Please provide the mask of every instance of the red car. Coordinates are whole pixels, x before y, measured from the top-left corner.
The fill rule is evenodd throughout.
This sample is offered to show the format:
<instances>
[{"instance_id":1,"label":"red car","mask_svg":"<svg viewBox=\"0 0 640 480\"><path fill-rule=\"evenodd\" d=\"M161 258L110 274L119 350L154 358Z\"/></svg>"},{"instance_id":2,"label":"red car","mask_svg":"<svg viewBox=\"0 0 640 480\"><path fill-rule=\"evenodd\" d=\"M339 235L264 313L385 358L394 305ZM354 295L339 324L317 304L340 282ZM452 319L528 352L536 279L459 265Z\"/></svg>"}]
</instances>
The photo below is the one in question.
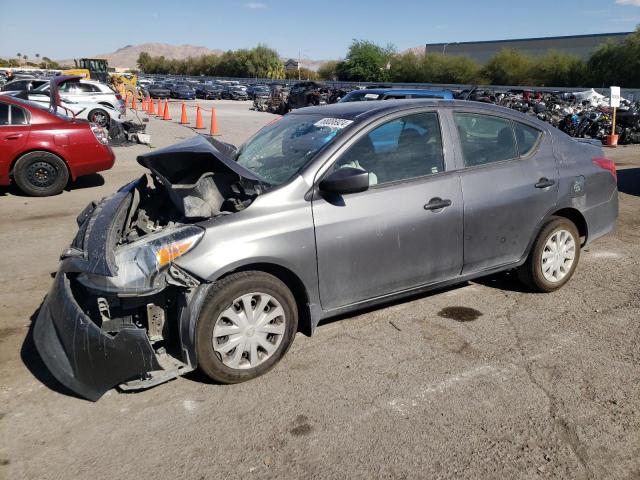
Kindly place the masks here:
<instances>
[{"instance_id":1,"label":"red car","mask_svg":"<svg viewBox=\"0 0 640 480\"><path fill-rule=\"evenodd\" d=\"M18 98L0 95L0 185L9 185L12 181L26 194L36 196L48 196L60 193L71 179L109 169L113 166L115 158L112 150L108 145L108 133L106 129L89 123L85 120L77 120L54 113L49 109Z\"/></svg>"}]
</instances>

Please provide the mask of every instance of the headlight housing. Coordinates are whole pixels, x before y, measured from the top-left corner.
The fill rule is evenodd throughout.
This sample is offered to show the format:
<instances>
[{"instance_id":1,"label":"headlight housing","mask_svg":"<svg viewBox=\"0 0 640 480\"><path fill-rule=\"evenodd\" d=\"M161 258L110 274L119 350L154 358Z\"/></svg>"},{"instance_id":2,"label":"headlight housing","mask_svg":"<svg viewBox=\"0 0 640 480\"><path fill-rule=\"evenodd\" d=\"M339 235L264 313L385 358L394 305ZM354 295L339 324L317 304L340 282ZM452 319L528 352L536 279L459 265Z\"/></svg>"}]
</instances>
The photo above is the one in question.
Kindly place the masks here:
<instances>
[{"instance_id":1,"label":"headlight housing","mask_svg":"<svg viewBox=\"0 0 640 480\"><path fill-rule=\"evenodd\" d=\"M176 228L167 228L160 233L151 237L145 237L137 241L119 248L115 255L115 262L117 269L117 274L111 277L89 274L83 274L78 277L79 281L88 287L110 292L141 294L148 293L164 286L160 273L168 267L173 260L186 253L195 247L204 234L204 230L196 226L185 226Z\"/></svg>"}]
</instances>

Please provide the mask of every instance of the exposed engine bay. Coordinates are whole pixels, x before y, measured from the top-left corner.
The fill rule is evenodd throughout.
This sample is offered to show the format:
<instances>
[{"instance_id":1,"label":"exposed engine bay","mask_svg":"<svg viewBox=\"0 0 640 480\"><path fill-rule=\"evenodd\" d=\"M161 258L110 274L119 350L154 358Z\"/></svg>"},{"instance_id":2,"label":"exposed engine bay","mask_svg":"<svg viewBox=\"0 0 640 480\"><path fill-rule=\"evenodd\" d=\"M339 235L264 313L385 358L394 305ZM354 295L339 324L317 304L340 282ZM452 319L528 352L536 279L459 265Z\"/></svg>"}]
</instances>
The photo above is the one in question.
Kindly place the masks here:
<instances>
[{"instance_id":1,"label":"exposed engine bay","mask_svg":"<svg viewBox=\"0 0 640 480\"><path fill-rule=\"evenodd\" d=\"M173 261L196 246L206 231L199 224L217 216L228 215L244 210L265 190L266 184L232 159L235 147L202 137L195 137L180 144L140 156L137 161L150 171L99 202L90 203L77 218L79 230L70 247L63 251L61 267L54 284L55 298L66 313L59 318L75 316L86 331L81 338L69 332L65 345L49 341L45 344L91 358L91 365L77 364L73 379L61 370L60 377L87 398L96 399L117 383L123 389L148 388L193 370L197 363L192 342L192 332L184 330L197 313L209 284L180 268ZM59 359L64 354L58 351L53 354Z\"/></svg>"}]
</instances>

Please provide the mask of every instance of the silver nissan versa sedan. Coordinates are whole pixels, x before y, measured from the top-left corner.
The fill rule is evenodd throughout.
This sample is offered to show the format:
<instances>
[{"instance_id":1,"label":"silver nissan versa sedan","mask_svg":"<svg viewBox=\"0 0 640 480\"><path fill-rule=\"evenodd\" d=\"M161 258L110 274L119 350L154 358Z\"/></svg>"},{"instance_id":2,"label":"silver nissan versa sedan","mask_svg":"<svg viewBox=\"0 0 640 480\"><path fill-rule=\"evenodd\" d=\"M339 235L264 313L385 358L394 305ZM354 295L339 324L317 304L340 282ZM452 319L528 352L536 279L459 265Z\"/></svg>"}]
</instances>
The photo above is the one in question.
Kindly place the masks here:
<instances>
[{"instance_id":1,"label":"silver nissan versa sedan","mask_svg":"<svg viewBox=\"0 0 640 480\"><path fill-rule=\"evenodd\" d=\"M513 268L532 291L549 292L564 286L576 269L582 247L613 229L618 207L615 166L594 143L574 139L532 117L496 106L471 102L432 100L392 100L383 102L357 102L299 109L268 125L239 148L201 136L137 158L150 172L108 197L87 206L77 219L79 230L71 245L62 253L59 272L34 324L34 339L40 355L58 380L81 396L94 400L116 385L125 390L148 388L197 368L217 382L234 383L252 379L270 370L287 352L298 330L310 336L320 320L419 292Z\"/></svg>"}]
</instances>

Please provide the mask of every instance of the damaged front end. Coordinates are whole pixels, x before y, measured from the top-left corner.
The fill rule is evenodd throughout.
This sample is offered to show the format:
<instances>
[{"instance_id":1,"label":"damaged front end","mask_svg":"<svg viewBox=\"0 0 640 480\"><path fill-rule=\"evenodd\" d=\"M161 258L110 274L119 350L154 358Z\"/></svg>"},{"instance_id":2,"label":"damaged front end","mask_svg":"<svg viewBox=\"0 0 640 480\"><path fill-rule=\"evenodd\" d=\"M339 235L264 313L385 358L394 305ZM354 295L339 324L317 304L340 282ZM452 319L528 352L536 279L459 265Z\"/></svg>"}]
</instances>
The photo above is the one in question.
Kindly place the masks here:
<instances>
[{"instance_id":1,"label":"damaged front end","mask_svg":"<svg viewBox=\"0 0 640 480\"><path fill-rule=\"evenodd\" d=\"M199 224L204 220L220 215L229 215L248 207L264 187L261 181L230 158L231 148L225 144L196 137L185 142L138 158L140 164L151 171L100 202L89 204L77 219L79 230L73 242L62 254L60 267L50 292L42 306L34 327L35 344L46 365L60 382L83 397L95 401L117 384L123 389L148 388L194 369L197 365L190 329L206 289L203 281L173 263L175 259L195 249L205 230Z\"/></svg>"}]
</instances>

